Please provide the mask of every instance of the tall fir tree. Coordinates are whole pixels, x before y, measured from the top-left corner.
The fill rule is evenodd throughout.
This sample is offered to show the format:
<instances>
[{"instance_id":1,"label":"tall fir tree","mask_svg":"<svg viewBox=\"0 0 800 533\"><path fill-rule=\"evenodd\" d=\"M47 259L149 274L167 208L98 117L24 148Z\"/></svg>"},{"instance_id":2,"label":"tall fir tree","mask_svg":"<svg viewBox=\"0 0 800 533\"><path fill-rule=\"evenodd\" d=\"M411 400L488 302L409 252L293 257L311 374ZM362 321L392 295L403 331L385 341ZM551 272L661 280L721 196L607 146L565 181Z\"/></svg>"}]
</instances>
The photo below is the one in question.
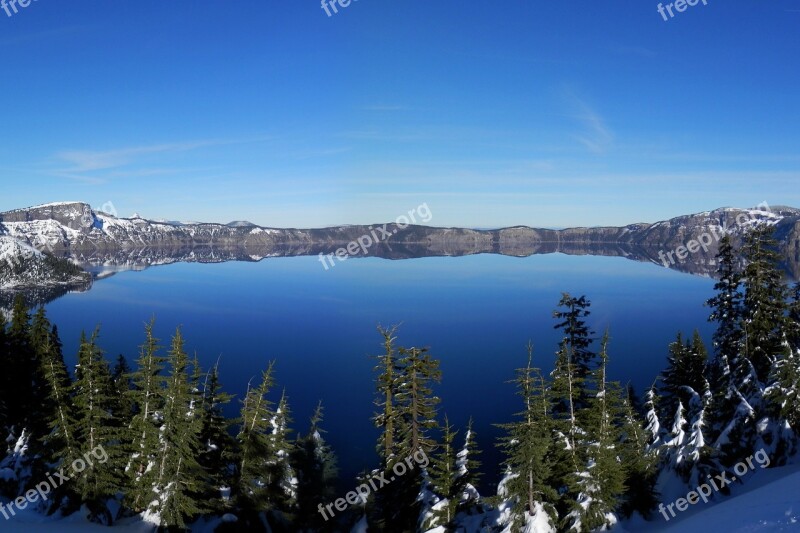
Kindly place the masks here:
<instances>
[{"instance_id":1,"label":"tall fir tree","mask_svg":"<svg viewBox=\"0 0 800 533\"><path fill-rule=\"evenodd\" d=\"M142 512L155 497L153 491L157 470L155 466L160 443L159 439L161 423L163 416L165 378L162 374L165 367L166 359L158 353L161 347L154 333L155 322L153 318L145 327L145 342L141 345L135 371L127 377L133 385L128 395L134 410L127 437L123 439L129 458L125 471L127 478L128 490L126 496L127 505L135 512Z\"/></svg>"},{"instance_id":2,"label":"tall fir tree","mask_svg":"<svg viewBox=\"0 0 800 533\"><path fill-rule=\"evenodd\" d=\"M576 532L588 532L606 528L616 523L616 509L625 490L624 468L621 462L620 445L621 435L619 420L622 413L622 402L621 391L618 383L609 381L607 375L609 337L607 332L602 339L599 357L599 365L590 375L593 393L586 411L585 420L585 432L581 436L581 446L585 451L586 463L582 471L578 473L575 482L580 491L569 514L564 519L565 527Z\"/></svg>"},{"instance_id":3,"label":"tall fir tree","mask_svg":"<svg viewBox=\"0 0 800 533\"><path fill-rule=\"evenodd\" d=\"M529 342L527 366L517 370L514 382L517 388L517 394L521 397L524 409L518 413L516 422L499 425L507 432L499 444L505 455L506 474L500 485L498 496L504 500L503 506L510 507L511 524L506 524L513 533L527 531L530 523L548 524L553 531L558 518L555 503L559 500L558 487L553 485L553 466L552 451L557 448L563 449L563 442L554 442L555 429L550 411L551 404L547 383L540 370L533 366L533 347Z\"/></svg>"},{"instance_id":4,"label":"tall fir tree","mask_svg":"<svg viewBox=\"0 0 800 533\"><path fill-rule=\"evenodd\" d=\"M201 447L198 457L198 462L208 473L210 478L209 491L199 495L204 501L208 502L211 509L217 512L223 512L228 508L228 504L222 495L223 489L231 486L232 481L231 476L230 459L234 456L235 442L229 431L231 423L223 414L223 407L230 402L233 397L222 390L217 363L211 370L204 375L201 387L202 393L201 402L198 408L200 412L200 432L199 436Z\"/></svg>"},{"instance_id":5,"label":"tall fir tree","mask_svg":"<svg viewBox=\"0 0 800 533\"><path fill-rule=\"evenodd\" d=\"M96 329L88 341L82 333L73 388L74 405L76 412L76 439L84 448L83 453L103 450L106 461L95 464L73 480L77 491L84 503L89 507L93 519L109 525L114 520L104 502L120 489L122 482L117 471L107 460L109 451L117 444L111 422L114 400L110 394L111 386L111 378L109 366L98 343L99 329Z\"/></svg>"},{"instance_id":6,"label":"tall fir tree","mask_svg":"<svg viewBox=\"0 0 800 533\"><path fill-rule=\"evenodd\" d=\"M337 527L327 515L323 516L319 511L324 502L331 501L335 498L335 487L338 471L336 456L324 438L325 430L321 428L324 410L320 401L311 419L308 433L299 438L293 452L292 462L297 473L297 517L295 528L302 533L323 532L334 532Z\"/></svg>"},{"instance_id":7,"label":"tall fir tree","mask_svg":"<svg viewBox=\"0 0 800 533\"><path fill-rule=\"evenodd\" d=\"M571 357L569 362L574 370L575 382L578 386L577 396L578 408L584 407L588 400L588 392L583 389L582 385L588 378L595 363L596 355L590 348L593 341L594 332L589 329L585 320L591 313L588 308L592 305L585 295L576 298L567 293L562 293L562 297L558 304L559 308L553 312L553 316L558 322L553 329L561 329L563 335L561 344L567 354Z\"/></svg>"},{"instance_id":8,"label":"tall fir tree","mask_svg":"<svg viewBox=\"0 0 800 533\"><path fill-rule=\"evenodd\" d=\"M456 452L454 446L454 440L457 433L449 422L447 415L445 415L441 429L441 442L438 447L438 452L431 457L430 466L428 470L430 478L430 487L436 497L433 507L424 514L430 515L428 521L423 524L423 530L439 527L446 531L454 531L453 522L456 515L460 494L456 483L457 479Z\"/></svg>"},{"instance_id":9,"label":"tall fir tree","mask_svg":"<svg viewBox=\"0 0 800 533\"><path fill-rule=\"evenodd\" d=\"M189 372L190 364L184 346L184 341L181 331L177 329L172 339L170 350L167 357L169 373L164 394L163 420L160 430L159 444L154 467L157 471L153 490L158 497L147 507L151 516L157 516L161 527L185 529L187 521L197 516L206 509L203 503L196 500L193 495L207 492L208 475L199 464L197 460L200 448L198 433L197 413L192 407L193 396Z\"/></svg>"},{"instance_id":10,"label":"tall fir tree","mask_svg":"<svg viewBox=\"0 0 800 533\"><path fill-rule=\"evenodd\" d=\"M786 313L786 290L779 267L780 258L777 249L773 226L761 225L747 234L742 250L747 264L744 270L743 277L744 294L742 324L744 339L744 358L748 360L737 364L737 377L741 380L750 373L750 366L755 371L755 375L761 384L767 382L772 366L786 351L784 344L787 326Z\"/></svg>"},{"instance_id":11,"label":"tall fir tree","mask_svg":"<svg viewBox=\"0 0 800 533\"><path fill-rule=\"evenodd\" d=\"M242 402L241 415L239 421L239 431L237 437L238 451L235 478L235 494L238 506L245 515L245 520L254 523L261 523L258 514L270 509L267 490L266 465L273 452L271 445L271 421L274 416L274 407L268 396L275 384L273 373L274 361L268 367L262 374L260 384L256 387L249 385Z\"/></svg>"}]
</instances>

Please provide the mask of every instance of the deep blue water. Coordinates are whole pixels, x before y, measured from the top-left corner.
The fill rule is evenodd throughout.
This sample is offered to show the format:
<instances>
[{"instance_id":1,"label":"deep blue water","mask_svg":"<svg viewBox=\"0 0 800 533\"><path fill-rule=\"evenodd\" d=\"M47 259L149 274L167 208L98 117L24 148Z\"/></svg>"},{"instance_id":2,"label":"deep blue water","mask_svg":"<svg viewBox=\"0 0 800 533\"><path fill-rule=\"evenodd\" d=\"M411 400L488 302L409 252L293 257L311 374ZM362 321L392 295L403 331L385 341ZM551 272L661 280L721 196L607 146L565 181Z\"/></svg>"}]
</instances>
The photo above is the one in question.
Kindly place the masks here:
<instances>
[{"instance_id":1,"label":"deep blue water","mask_svg":"<svg viewBox=\"0 0 800 533\"><path fill-rule=\"evenodd\" d=\"M589 323L599 336L610 327L610 378L634 385L641 393L664 366L668 344L679 329L687 333L698 327L708 345L712 329L702 302L712 295L713 281L626 259L554 254L519 258L491 255L394 261L370 258L346 261L325 272L316 257L274 258L257 263L179 264L155 267L139 272L124 272L95 283L90 292L70 294L47 305L50 318L58 325L69 362L73 363L80 331L101 324L101 344L110 359L122 352L133 363L144 337L144 323L156 316L156 331L166 349L172 332L181 324L189 351L208 367L220 358L221 379L227 391L237 395L227 414L235 417L248 380L257 378L270 360L275 359L279 386L273 393L276 402L285 386L292 407L295 429L304 432L317 401L322 400L326 408L327 437L338 454L345 487L358 471L374 467L377 432L369 421L374 411L373 361L367 356L382 352L376 326L401 323L398 342L405 346L427 346L441 361L443 381L437 392L442 398L441 410L460 428L473 416L487 474L482 490L493 494L497 474L495 442L498 432L492 424L510 421L519 408L511 383L515 369L526 364L526 341L533 340L535 365L550 371L559 336L551 316L562 291L588 296L593 303Z\"/></svg>"}]
</instances>

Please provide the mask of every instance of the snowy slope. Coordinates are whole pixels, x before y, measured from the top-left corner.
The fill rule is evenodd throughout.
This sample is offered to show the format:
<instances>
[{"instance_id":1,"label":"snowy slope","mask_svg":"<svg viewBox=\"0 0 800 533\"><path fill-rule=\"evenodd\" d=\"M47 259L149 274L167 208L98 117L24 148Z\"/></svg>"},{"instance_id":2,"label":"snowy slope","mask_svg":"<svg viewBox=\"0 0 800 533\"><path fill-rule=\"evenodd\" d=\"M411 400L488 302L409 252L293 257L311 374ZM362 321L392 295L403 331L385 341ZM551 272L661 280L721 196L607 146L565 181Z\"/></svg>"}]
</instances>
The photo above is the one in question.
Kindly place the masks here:
<instances>
[{"instance_id":1,"label":"snowy slope","mask_svg":"<svg viewBox=\"0 0 800 533\"><path fill-rule=\"evenodd\" d=\"M90 277L66 261L48 257L28 244L13 237L0 235L0 290L18 289L29 287L40 287L62 285L76 285L88 282Z\"/></svg>"},{"instance_id":2,"label":"snowy slope","mask_svg":"<svg viewBox=\"0 0 800 533\"><path fill-rule=\"evenodd\" d=\"M654 531L670 533L718 532L733 533L789 532L800 532L800 465L790 466L759 471L745 480L744 484L732 486L733 495L717 503L699 504L691 507L686 511L667 521L657 511L651 523L640 520L627 522L613 531L625 532Z\"/></svg>"}]
</instances>

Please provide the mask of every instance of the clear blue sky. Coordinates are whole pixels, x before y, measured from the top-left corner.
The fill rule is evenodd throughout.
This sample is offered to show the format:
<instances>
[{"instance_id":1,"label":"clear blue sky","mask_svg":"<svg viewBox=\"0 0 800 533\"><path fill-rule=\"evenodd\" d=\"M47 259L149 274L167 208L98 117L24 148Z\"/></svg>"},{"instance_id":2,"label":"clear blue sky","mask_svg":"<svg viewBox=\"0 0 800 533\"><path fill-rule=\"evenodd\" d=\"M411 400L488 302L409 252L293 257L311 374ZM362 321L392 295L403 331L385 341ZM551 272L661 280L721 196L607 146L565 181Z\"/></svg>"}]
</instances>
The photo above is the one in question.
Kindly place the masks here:
<instances>
[{"instance_id":1,"label":"clear blue sky","mask_svg":"<svg viewBox=\"0 0 800 533\"><path fill-rule=\"evenodd\" d=\"M111 200L121 215L224 222L243 218L263 225L301 227L390 221L425 201L434 215L430 225L492 227L520 224L555 227L652 221L726 205L751 206L760 202L800 206L800 4L798 0L706 0L665 22L652 0L467 2L451 0L358 0L329 18L317 0L137 1L39 0L10 17L0 10L0 210L54 201L83 200L97 207Z\"/></svg>"}]
</instances>

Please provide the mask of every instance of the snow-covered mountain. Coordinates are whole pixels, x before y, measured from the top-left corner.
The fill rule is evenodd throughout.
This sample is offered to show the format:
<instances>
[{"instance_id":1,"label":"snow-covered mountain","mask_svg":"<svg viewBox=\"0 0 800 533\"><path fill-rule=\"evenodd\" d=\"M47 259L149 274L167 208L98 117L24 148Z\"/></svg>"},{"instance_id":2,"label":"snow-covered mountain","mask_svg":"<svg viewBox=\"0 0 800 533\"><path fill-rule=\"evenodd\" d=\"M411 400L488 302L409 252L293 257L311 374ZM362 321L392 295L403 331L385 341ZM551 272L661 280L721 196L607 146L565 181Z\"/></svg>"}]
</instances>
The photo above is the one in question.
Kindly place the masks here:
<instances>
[{"instance_id":1,"label":"snow-covered mountain","mask_svg":"<svg viewBox=\"0 0 800 533\"><path fill-rule=\"evenodd\" d=\"M90 281L90 276L75 265L64 259L59 259L41 252L21 240L8 236L0 236L0 289L5 290L21 289L38 287L82 285Z\"/></svg>"},{"instance_id":2,"label":"snow-covered mountain","mask_svg":"<svg viewBox=\"0 0 800 533\"><path fill-rule=\"evenodd\" d=\"M13 237L39 250L70 259L84 267L99 270L126 268L138 269L179 261L216 262L234 260L257 261L266 257L329 254L375 231L383 224L342 226L318 229L282 229L263 227L242 220L226 224L157 221L139 217L121 218L92 209L89 204L78 202L60 202L0 213L0 234ZM800 273L800 210L787 207L757 209L723 208L655 223L642 223L619 227L572 228L557 230L520 226L491 230L385 225L387 238L370 246L369 255L391 259L433 256L455 256L490 253L522 257L535 254L557 252L576 255L605 255L664 264L663 252L673 251L693 240L705 238L711 244L668 266L698 275L713 276L716 270L715 257L719 237L726 231L738 238L754 224L764 222L775 225L789 275L798 278Z\"/></svg>"}]
</instances>

